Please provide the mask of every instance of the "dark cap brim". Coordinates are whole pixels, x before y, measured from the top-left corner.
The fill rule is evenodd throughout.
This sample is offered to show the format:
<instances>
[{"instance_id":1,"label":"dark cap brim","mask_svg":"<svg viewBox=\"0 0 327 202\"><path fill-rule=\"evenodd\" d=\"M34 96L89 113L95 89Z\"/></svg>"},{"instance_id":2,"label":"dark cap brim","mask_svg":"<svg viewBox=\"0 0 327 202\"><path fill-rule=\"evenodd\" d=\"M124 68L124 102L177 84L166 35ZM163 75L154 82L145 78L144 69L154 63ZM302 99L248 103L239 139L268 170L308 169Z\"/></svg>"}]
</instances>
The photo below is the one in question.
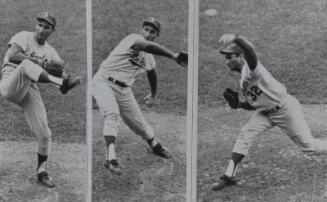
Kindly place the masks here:
<instances>
[{"instance_id":1,"label":"dark cap brim","mask_svg":"<svg viewBox=\"0 0 327 202\"><path fill-rule=\"evenodd\" d=\"M236 44L235 43L231 43L229 44L222 50L220 50L220 53L225 55L232 54L241 54L243 52L241 48Z\"/></svg>"},{"instance_id":2,"label":"dark cap brim","mask_svg":"<svg viewBox=\"0 0 327 202\"><path fill-rule=\"evenodd\" d=\"M147 25L150 26L154 27L158 32L160 32L160 28L154 23L146 21L146 22L143 23L143 26Z\"/></svg>"},{"instance_id":3,"label":"dark cap brim","mask_svg":"<svg viewBox=\"0 0 327 202\"><path fill-rule=\"evenodd\" d=\"M42 20L47 22L54 27L55 26L56 26L52 21L46 18L42 17L36 17L37 20Z\"/></svg>"},{"instance_id":4,"label":"dark cap brim","mask_svg":"<svg viewBox=\"0 0 327 202\"><path fill-rule=\"evenodd\" d=\"M240 54L236 52L235 51L225 50L220 50L219 52L222 54L226 55L235 54Z\"/></svg>"}]
</instances>

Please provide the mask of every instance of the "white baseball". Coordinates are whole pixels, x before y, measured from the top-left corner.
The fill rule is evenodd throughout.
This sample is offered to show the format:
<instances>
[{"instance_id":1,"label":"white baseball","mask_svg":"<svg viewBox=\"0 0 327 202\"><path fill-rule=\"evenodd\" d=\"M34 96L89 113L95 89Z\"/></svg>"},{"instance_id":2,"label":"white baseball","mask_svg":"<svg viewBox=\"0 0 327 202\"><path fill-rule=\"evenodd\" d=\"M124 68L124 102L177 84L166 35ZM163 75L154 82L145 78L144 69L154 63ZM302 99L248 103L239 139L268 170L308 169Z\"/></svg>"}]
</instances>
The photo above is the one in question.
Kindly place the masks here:
<instances>
[{"instance_id":1,"label":"white baseball","mask_svg":"<svg viewBox=\"0 0 327 202\"><path fill-rule=\"evenodd\" d=\"M214 16L218 14L217 10L215 9L206 9L208 10L204 11L204 14L208 16Z\"/></svg>"}]
</instances>

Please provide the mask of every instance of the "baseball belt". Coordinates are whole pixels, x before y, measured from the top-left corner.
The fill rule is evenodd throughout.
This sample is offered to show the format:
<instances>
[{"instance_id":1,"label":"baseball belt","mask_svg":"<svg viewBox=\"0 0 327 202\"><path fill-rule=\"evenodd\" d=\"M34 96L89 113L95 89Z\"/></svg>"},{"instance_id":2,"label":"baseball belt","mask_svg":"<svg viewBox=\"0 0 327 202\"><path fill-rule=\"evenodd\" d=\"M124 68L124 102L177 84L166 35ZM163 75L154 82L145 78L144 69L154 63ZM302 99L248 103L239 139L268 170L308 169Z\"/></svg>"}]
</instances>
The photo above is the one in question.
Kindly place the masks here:
<instances>
[{"instance_id":1,"label":"baseball belt","mask_svg":"<svg viewBox=\"0 0 327 202\"><path fill-rule=\"evenodd\" d=\"M267 110L263 110L262 113L266 114L264 115L269 115L270 114L278 111L281 107L277 105L278 106L276 106L272 108Z\"/></svg>"},{"instance_id":2,"label":"baseball belt","mask_svg":"<svg viewBox=\"0 0 327 202\"><path fill-rule=\"evenodd\" d=\"M115 79L112 77L108 77L108 79L111 83L112 82L121 87L128 87L128 85L127 85L123 82Z\"/></svg>"}]
</instances>

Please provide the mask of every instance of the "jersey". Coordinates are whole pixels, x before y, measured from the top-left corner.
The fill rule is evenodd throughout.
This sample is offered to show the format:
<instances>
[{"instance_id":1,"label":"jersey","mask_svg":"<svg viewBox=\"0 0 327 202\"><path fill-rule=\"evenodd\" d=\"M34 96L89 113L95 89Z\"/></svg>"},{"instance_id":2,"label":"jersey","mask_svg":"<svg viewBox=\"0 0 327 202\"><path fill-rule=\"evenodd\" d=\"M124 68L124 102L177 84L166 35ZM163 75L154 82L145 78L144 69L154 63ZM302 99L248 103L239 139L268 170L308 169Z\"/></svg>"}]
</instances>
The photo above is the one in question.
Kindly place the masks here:
<instances>
[{"instance_id":1,"label":"jersey","mask_svg":"<svg viewBox=\"0 0 327 202\"><path fill-rule=\"evenodd\" d=\"M28 56L34 58L46 58L48 62L55 61L61 61L61 59L56 50L52 47L46 42L42 45L38 44L34 38L34 32L23 31L18 33L12 37L8 44L8 47L15 43L19 45L23 50L23 53ZM8 53L7 51L4 58L2 73L5 74L9 73L19 64L16 64L9 62Z\"/></svg>"},{"instance_id":2,"label":"jersey","mask_svg":"<svg viewBox=\"0 0 327 202\"><path fill-rule=\"evenodd\" d=\"M132 47L137 40L145 40L144 37L138 34L130 34L123 39L114 49L109 55L107 59L102 62L99 69L99 73L106 78L112 77L115 79L125 83L126 85L131 86L134 82L137 75L143 72L151 70L155 68L156 64L155 60L152 54L143 51L135 50Z\"/></svg>"},{"instance_id":3,"label":"jersey","mask_svg":"<svg viewBox=\"0 0 327 202\"><path fill-rule=\"evenodd\" d=\"M255 107L257 109L270 109L276 106L281 106L283 103L283 99L286 97L287 93L285 86L275 79L264 67L259 61L256 68L252 72L250 69L246 61L243 67L242 67L240 83L241 88L244 96L251 106Z\"/></svg>"}]
</instances>

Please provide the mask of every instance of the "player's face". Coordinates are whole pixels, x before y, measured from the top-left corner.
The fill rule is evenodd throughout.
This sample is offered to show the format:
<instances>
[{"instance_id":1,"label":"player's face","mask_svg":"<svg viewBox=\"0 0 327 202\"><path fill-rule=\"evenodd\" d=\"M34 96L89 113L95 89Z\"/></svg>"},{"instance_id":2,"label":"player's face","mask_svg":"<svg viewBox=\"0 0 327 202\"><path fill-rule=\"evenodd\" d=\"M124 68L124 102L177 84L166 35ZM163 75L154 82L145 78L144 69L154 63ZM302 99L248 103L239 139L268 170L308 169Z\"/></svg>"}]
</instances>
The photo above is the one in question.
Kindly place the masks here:
<instances>
[{"instance_id":1,"label":"player's face","mask_svg":"<svg viewBox=\"0 0 327 202\"><path fill-rule=\"evenodd\" d=\"M236 54L226 54L225 57L225 62L228 67L229 67L230 71L232 71L241 72L242 68L243 64L244 66L244 61L242 55Z\"/></svg>"},{"instance_id":2,"label":"player's face","mask_svg":"<svg viewBox=\"0 0 327 202\"><path fill-rule=\"evenodd\" d=\"M53 26L47 22L45 21L37 21L35 31L35 36L37 41L43 42L47 40L50 35L51 35L54 30Z\"/></svg>"},{"instance_id":3,"label":"player's face","mask_svg":"<svg viewBox=\"0 0 327 202\"><path fill-rule=\"evenodd\" d=\"M154 41L158 36L158 31L153 27L148 25L144 25L146 26L143 26L142 33L143 37L147 40L150 41Z\"/></svg>"}]
</instances>

